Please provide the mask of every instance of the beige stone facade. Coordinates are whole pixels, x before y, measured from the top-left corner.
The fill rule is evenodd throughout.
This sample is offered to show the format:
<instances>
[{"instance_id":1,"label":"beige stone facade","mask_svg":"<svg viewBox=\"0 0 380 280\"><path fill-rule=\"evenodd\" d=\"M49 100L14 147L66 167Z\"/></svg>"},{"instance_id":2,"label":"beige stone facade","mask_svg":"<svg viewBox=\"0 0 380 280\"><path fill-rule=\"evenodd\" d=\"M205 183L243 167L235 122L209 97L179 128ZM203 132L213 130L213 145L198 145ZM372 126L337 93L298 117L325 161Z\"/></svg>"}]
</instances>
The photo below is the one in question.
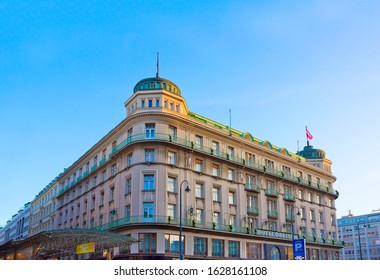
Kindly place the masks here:
<instances>
[{"instance_id":1,"label":"beige stone facade","mask_svg":"<svg viewBox=\"0 0 380 280\"><path fill-rule=\"evenodd\" d=\"M136 259L167 259L178 258L180 192L182 188L182 215L185 258L206 259L232 258L237 259L292 259L291 226L294 219L294 233L306 237L307 259L336 259L341 245L337 239L335 200L339 197L333 186L336 179L331 173L331 161L325 159L321 160L330 168L319 168L304 158L251 136L189 111L178 87L170 81L159 78L141 80L135 87L133 95L125 102L127 117L74 163L55 182L59 187L54 223L55 229L74 228L98 228L125 234L141 241L126 248L114 248L112 252L113 257ZM191 192L184 192L187 185ZM299 209L301 216L296 215Z\"/></svg>"}]
</instances>

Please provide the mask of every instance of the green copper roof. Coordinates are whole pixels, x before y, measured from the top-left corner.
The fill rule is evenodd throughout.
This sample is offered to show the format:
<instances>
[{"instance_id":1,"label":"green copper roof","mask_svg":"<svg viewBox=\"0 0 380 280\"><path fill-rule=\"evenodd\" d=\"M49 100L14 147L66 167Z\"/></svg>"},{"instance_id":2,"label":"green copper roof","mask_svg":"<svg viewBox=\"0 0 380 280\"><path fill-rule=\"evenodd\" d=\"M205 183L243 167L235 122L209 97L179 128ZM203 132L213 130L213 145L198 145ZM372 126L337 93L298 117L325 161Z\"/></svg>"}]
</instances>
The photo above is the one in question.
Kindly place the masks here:
<instances>
[{"instance_id":1,"label":"green copper roof","mask_svg":"<svg viewBox=\"0 0 380 280\"><path fill-rule=\"evenodd\" d=\"M177 85L169 80L158 77L154 77L150 78L147 78L140 81L135 85L134 90L134 94L136 91L151 90L165 90L173 93L177 95L181 95L181 92Z\"/></svg>"},{"instance_id":2,"label":"green copper roof","mask_svg":"<svg viewBox=\"0 0 380 280\"><path fill-rule=\"evenodd\" d=\"M305 158L301 155L290 152L285 148L280 148L272 144L268 141L266 140L264 141L252 136L249 132L242 132L236 129L230 128L230 127L220 123L207 118L198 114L192 112L188 112L188 116L198 121L208 124L225 131L229 131L232 134L253 142L254 143L261 145L277 152L281 153L298 160L305 162Z\"/></svg>"},{"instance_id":3,"label":"green copper roof","mask_svg":"<svg viewBox=\"0 0 380 280\"><path fill-rule=\"evenodd\" d=\"M314 149L313 146L305 146L303 150L298 152L297 154L305 158L310 159L321 159L325 158L325 152L322 150L318 149Z\"/></svg>"}]
</instances>

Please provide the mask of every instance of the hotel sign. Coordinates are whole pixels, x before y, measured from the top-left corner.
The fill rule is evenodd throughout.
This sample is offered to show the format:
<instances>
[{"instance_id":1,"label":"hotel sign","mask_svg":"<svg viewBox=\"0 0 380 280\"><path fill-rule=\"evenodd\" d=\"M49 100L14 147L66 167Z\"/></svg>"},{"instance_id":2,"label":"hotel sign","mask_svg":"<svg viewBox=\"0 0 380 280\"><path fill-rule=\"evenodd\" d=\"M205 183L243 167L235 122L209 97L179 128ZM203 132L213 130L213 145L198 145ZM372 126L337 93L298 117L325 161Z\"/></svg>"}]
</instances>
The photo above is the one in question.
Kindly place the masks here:
<instances>
[{"instance_id":1,"label":"hotel sign","mask_svg":"<svg viewBox=\"0 0 380 280\"><path fill-rule=\"evenodd\" d=\"M256 235L269 237L285 239L292 239L292 237L291 233L287 233L274 231L269 230L257 229L255 231Z\"/></svg>"}]
</instances>

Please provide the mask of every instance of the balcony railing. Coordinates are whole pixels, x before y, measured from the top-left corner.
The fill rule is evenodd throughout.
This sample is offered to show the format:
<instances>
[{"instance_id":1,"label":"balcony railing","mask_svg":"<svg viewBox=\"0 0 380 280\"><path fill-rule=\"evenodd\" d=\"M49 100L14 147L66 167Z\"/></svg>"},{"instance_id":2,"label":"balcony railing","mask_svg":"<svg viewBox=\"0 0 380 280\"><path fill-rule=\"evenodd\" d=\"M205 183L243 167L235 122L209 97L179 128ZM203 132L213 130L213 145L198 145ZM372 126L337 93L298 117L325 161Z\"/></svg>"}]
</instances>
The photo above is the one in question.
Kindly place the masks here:
<instances>
[{"instance_id":1,"label":"balcony railing","mask_svg":"<svg viewBox=\"0 0 380 280\"><path fill-rule=\"evenodd\" d=\"M296 196L293 194L286 192L285 192L283 196L283 200L291 201L295 202L296 200Z\"/></svg>"},{"instance_id":2,"label":"balcony railing","mask_svg":"<svg viewBox=\"0 0 380 280\"><path fill-rule=\"evenodd\" d=\"M274 236L287 236L280 238L286 240L291 240L291 234L287 234L286 232L279 232L266 230L258 228L256 229L251 229L247 227L240 227L233 225L217 223L203 222L198 222L192 219L182 218L182 225L185 227L190 227L202 229L213 230L225 232L231 232L243 234L247 234L257 236L263 236L256 231L262 230L275 233ZM149 217L139 216L130 216L115 220L110 222L93 228L100 230L111 230L118 227L130 225L141 224L163 224L170 225L179 226L179 218L175 218L167 216L153 216ZM345 244L341 241L335 240L327 240L319 238L316 238L305 236L306 241L312 243L319 243L330 244L338 246L342 246ZM277 213L276 211L273 212Z\"/></svg>"},{"instance_id":3,"label":"balcony railing","mask_svg":"<svg viewBox=\"0 0 380 280\"><path fill-rule=\"evenodd\" d=\"M272 188L267 188L265 192L266 195L269 196L278 197L279 195L279 193L276 189Z\"/></svg>"},{"instance_id":4,"label":"balcony railing","mask_svg":"<svg viewBox=\"0 0 380 280\"><path fill-rule=\"evenodd\" d=\"M254 215L258 215L259 213L259 208L254 206L247 206L247 213L249 213Z\"/></svg>"},{"instance_id":5,"label":"balcony railing","mask_svg":"<svg viewBox=\"0 0 380 280\"><path fill-rule=\"evenodd\" d=\"M113 147L109 157L110 158L117 153L127 146L132 143L143 141L157 141L170 142L191 149L223 159L228 160L237 164L247 166L261 172L265 172L274 176L285 179L289 181L301 184L330 193L337 196L340 194L331 188L318 184L314 184L295 176L276 169L268 168L263 165L253 162L248 162L244 159L235 155L231 157L226 153L219 150L215 151L210 147L204 145L197 147L194 142L189 140L176 137L172 137L168 134L163 134L157 133L152 137L148 137L144 134L139 134L130 136L120 143L115 147ZM91 167L91 171L84 172L82 179L90 173L95 171L98 167L96 164ZM268 195L273 195L278 197L278 192L269 192ZM99 165L103 164L107 161L104 157L99 163ZM253 192L256 189L253 187Z\"/></svg>"},{"instance_id":6,"label":"balcony railing","mask_svg":"<svg viewBox=\"0 0 380 280\"><path fill-rule=\"evenodd\" d=\"M245 186L245 190L250 191L257 192L255 193L260 193L260 186L258 185L246 183Z\"/></svg>"},{"instance_id":7,"label":"balcony railing","mask_svg":"<svg viewBox=\"0 0 380 280\"><path fill-rule=\"evenodd\" d=\"M268 218L276 218L277 220L278 216L278 212L276 211L268 210L267 213Z\"/></svg>"}]
</instances>

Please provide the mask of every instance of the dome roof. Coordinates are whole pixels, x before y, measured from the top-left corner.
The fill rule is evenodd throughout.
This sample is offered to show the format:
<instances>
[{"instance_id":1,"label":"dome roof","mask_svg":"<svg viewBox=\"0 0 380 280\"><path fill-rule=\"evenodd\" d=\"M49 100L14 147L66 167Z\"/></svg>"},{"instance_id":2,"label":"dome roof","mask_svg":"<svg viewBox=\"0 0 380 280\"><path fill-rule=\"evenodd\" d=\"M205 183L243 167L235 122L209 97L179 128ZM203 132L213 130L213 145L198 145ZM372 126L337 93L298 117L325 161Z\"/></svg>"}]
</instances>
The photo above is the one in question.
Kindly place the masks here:
<instances>
[{"instance_id":1,"label":"dome roof","mask_svg":"<svg viewBox=\"0 0 380 280\"><path fill-rule=\"evenodd\" d=\"M321 159L325 158L325 153L323 150L319 149L314 149L313 146L305 146L303 150L296 153L299 155L307 159Z\"/></svg>"},{"instance_id":2,"label":"dome roof","mask_svg":"<svg viewBox=\"0 0 380 280\"><path fill-rule=\"evenodd\" d=\"M134 93L138 91L149 90L165 90L173 93L177 95L181 95L181 92L177 85L169 80L158 77L153 77L151 78L147 78L140 81L135 85L134 89Z\"/></svg>"}]
</instances>

